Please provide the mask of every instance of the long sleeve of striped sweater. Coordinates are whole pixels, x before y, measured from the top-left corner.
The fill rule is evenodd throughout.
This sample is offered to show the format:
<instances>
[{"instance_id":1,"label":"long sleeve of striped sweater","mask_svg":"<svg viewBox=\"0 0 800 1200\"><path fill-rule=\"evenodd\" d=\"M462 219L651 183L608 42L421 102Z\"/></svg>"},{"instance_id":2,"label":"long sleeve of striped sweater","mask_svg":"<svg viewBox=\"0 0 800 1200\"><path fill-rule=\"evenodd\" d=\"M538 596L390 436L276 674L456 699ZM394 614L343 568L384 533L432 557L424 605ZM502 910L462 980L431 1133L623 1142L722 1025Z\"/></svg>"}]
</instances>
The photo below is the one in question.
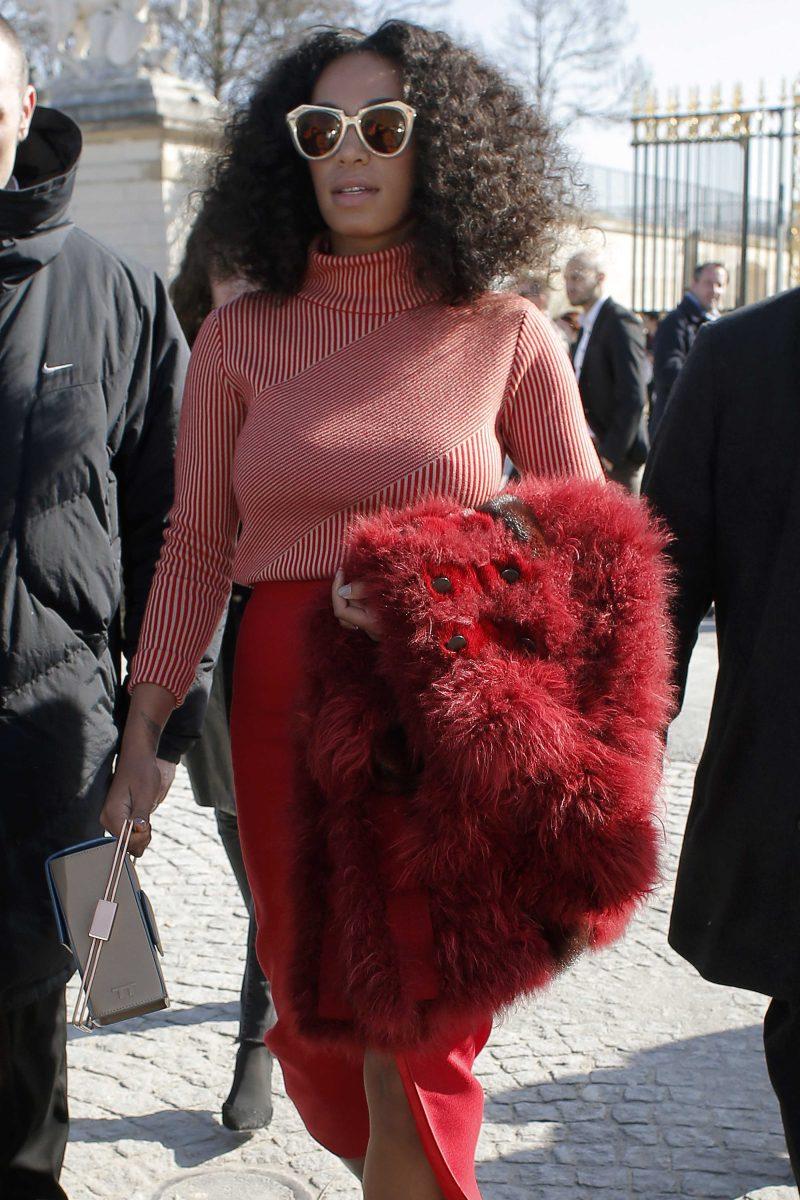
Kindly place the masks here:
<instances>
[{"instance_id":1,"label":"long sleeve of striped sweater","mask_svg":"<svg viewBox=\"0 0 800 1200\"><path fill-rule=\"evenodd\" d=\"M586 427L571 365L544 318L529 303L511 295L489 295L469 309L453 309L433 299L416 282L406 246L353 260L313 253L303 291L282 305L261 294L243 296L209 316L195 343L184 396L176 466L176 496L133 667L132 684L154 681L182 700L227 601L232 582L330 578L336 569L347 528L354 518L385 505L402 506L431 493L447 495L463 506L479 505L499 489L505 453L524 474L603 476Z\"/></svg>"}]
</instances>

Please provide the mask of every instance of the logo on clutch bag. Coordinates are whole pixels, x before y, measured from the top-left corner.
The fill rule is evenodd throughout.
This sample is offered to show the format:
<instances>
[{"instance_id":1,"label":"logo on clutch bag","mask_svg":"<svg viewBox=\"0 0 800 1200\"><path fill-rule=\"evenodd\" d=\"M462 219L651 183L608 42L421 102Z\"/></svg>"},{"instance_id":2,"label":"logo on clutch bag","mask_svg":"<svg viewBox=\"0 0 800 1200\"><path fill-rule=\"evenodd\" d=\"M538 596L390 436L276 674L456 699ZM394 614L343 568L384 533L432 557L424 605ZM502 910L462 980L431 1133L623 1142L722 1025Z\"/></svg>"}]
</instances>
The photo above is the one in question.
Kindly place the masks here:
<instances>
[{"instance_id":1,"label":"logo on clutch bag","mask_svg":"<svg viewBox=\"0 0 800 1200\"><path fill-rule=\"evenodd\" d=\"M128 984L126 985L122 985L110 989L113 994L121 1001L133 998L135 991L135 984Z\"/></svg>"}]
</instances>

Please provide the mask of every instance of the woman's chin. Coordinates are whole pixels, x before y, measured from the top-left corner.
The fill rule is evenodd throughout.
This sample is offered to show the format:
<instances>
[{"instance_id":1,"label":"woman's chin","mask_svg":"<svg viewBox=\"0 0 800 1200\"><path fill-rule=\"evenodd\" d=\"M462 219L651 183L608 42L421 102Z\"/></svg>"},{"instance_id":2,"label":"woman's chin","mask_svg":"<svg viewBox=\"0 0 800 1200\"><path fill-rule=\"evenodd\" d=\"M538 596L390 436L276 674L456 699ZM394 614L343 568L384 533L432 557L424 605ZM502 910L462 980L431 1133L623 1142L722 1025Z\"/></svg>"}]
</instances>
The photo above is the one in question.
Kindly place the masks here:
<instances>
[{"instance_id":1,"label":"woman's chin","mask_svg":"<svg viewBox=\"0 0 800 1200\"><path fill-rule=\"evenodd\" d=\"M359 219L362 214L351 214L339 213L335 221L331 220L328 225L333 252L338 254L357 253L387 249L400 244L407 239L411 227L409 222L405 221L388 227L382 222L375 222Z\"/></svg>"}]
</instances>

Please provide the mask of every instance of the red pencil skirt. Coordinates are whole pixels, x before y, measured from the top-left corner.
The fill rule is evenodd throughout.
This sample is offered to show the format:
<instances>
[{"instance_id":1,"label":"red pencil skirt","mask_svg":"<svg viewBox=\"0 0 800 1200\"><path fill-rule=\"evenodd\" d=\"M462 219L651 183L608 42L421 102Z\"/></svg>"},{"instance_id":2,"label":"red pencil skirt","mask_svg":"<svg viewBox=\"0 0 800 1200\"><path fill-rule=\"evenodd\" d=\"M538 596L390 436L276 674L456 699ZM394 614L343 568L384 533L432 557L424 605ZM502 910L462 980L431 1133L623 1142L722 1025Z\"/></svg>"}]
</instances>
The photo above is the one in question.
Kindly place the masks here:
<instances>
[{"instance_id":1,"label":"red pencil skirt","mask_svg":"<svg viewBox=\"0 0 800 1200\"><path fill-rule=\"evenodd\" d=\"M282 1067L287 1092L311 1135L333 1153L348 1160L365 1156L369 1135L369 1118L363 1082L363 1057L331 1049L299 1034L293 1014L289 986L289 956L294 936L302 937L302 928L295 931L290 874L295 855L293 822L290 816L293 708L300 680L301 643L308 604L320 593L318 581L258 584L248 604L238 639L232 719L232 743L238 816L242 846L256 911L258 959L271 982L278 1021L265 1040ZM490 1035L490 1017L477 1028L457 1031L447 1047L396 1056L397 1067L426 1153L446 1200L481 1200L474 1169L475 1151L483 1114L483 1091L472 1073L472 1063Z\"/></svg>"}]
</instances>

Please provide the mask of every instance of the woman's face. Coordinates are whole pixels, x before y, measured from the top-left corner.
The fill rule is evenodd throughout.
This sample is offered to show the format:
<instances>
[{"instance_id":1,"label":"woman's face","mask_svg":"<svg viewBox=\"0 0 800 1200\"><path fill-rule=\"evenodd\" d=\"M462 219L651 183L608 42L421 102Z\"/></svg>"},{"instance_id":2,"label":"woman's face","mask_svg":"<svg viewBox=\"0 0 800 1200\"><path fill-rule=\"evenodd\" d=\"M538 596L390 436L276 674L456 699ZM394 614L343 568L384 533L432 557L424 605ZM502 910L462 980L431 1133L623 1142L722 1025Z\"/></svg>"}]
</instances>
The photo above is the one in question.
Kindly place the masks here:
<instances>
[{"instance_id":1,"label":"woman's face","mask_svg":"<svg viewBox=\"0 0 800 1200\"><path fill-rule=\"evenodd\" d=\"M414 178L414 135L404 151L392 158L376 156L364 147L354 128L350 127L337 151L328 159L308 163L321 215L330 232L331 250L336 254L356 254L386 249L406 239L410 226L410 209ZM330 63L318 77L310 102L342 109L347 115L355 115L362 107L382 101L402 99L402 82L398 70L390 61L370 52L354 52Z\"/></svg>"}]
</instances>

